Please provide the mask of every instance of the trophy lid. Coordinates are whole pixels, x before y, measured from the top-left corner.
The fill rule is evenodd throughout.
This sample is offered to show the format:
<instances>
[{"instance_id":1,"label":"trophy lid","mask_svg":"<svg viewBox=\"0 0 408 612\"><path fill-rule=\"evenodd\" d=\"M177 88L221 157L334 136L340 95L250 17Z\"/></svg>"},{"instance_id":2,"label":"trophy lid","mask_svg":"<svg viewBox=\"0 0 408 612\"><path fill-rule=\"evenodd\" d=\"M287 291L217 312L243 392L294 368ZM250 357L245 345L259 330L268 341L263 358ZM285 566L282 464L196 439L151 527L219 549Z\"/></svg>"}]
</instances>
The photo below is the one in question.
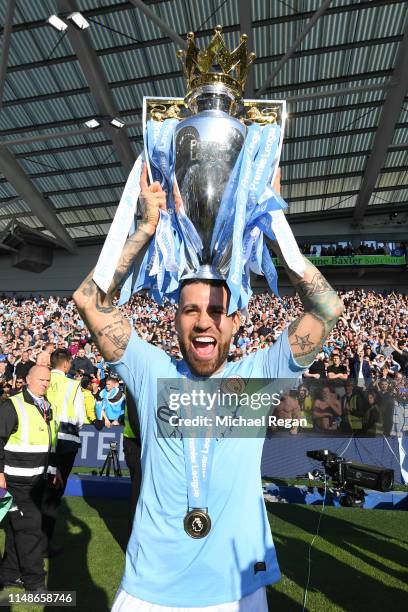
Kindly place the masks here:
<instances>
[{"instance_id":1,"label":"trophy lid","mask_svg":"<svg viewBox=\"0 0 408 612\"><path fill-rule=\"evenodd\" d=\"M193 32L187 33L188 47L186 51L180 49L176 55L181 59L185 58L183 69L187 82L187 100L192 97L196 89L206 85L223 84L233 95L237 101L242 98L249 69L255 58L255 52L248 53L247 46L247 35L241 35L238 47L231 52L227 49L222 32L222 26L217 26L209 45L205 50L199 50L195 43L195 37Z\"/></svg>"}]
</instances>

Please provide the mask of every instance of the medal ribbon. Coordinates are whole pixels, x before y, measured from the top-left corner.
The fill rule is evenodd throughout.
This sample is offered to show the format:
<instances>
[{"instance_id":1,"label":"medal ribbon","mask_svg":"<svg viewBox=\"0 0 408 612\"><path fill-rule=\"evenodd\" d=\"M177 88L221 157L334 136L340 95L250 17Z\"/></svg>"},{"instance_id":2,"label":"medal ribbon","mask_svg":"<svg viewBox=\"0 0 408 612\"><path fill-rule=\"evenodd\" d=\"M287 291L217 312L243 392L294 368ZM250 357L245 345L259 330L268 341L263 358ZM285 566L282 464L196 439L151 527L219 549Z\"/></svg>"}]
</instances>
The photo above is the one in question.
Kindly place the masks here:
<instances>
[{"instance_id":1,"label":"medal ribbon","mask_svg":"<svg viewBox=\"0 0 408 612\"><path fill-rule=\"evenodd\" d=\"M187 484L188 510L197 508L204 509L208 509L208 494L214 451L215 439L210 437L202 438L190 438L182 437Z\"/></svg>"}]
</instances>

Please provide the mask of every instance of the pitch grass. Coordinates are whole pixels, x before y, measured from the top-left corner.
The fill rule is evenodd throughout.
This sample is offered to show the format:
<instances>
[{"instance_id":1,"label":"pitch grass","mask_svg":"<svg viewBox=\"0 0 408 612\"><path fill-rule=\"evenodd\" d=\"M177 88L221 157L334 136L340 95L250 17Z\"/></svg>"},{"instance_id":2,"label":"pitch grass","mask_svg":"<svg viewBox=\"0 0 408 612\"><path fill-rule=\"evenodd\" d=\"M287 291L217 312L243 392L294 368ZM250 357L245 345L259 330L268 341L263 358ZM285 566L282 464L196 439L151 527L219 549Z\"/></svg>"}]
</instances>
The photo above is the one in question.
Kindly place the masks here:
<instances>
[{"instance_id":1,"label":"pitch grass","mask_svg":"<svg viewBox=\"0 0 408 612\"><path fill-rule=\"evenodd\" d=\"M327 508L322 518L319 536L316 540L311 554L312 562L310 584L307 601L307 610L314 612L332 611L371 612L398 612L407 609L408 595L408 513L403 511L344 509ZM77 590L77 609L81 612L105 612L109 610L123 570L124 556L122 549L126 537L128 504L124 501L75 498L66 498L60 512L55 541L65 546L64 555L48 561L48 590ZM283 577L277 585L268 589L269 610L283 612L301 612L308 569L308 555L309 545L316 529L321 507L315 507L287 504L268 504L268 511ZM41 606L19 604L7 608L12 612L36 612L42 610ZM71 610L59 607L46 609ZM0 532L2 547L4 534ZM7 592L23 593L14 589Z\"/></svg>"}]
</instances>

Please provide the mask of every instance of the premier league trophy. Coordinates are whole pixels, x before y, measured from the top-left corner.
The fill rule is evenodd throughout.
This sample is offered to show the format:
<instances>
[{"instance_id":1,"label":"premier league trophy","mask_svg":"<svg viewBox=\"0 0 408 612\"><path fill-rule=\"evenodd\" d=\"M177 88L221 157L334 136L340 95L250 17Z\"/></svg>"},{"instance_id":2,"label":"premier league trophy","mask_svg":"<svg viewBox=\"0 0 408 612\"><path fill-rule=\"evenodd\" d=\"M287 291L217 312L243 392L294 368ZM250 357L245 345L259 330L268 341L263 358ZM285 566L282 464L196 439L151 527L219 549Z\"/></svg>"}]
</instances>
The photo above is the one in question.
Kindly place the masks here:
<instances>
[{"instance_id":1,"label":"premier league trophy","mask_svg":"<svg viewBox=\"0 0 408 612\"><path fill-rule=\"evenodd\" d=\"M138 195L141 166L146 160L151 181L158 180L167 194L167 212L161 211L157 231L146 253L138 274L132 272L122 289L122 303L133 293L145 287L159 303L165 295L176 299L180 283L187 278L224 279L231 290L230 309L245 308L251 294L250 273L264 274L272 290L277 291L276 272L264 237L277 240L290 268L302 273L303 261L283 213L286 204L271 186L279 163L286 112L285 100L242 100L243 92L249 69L256 55L247 51L247 36L242 35L239 46L230 52L225 45L221 26L217 26L208 47L202 51L197 48L193 32L188 35L188 49L177 53L182 60L187 84L186 98L171 98L145 97L143 107L144 153L137 161L128 180L118 211L107 239L113 245L123 243L124 228L132 234L136 225L130 209ZM115 263L111 248L98 263L101 273Z\"/></svg>"}]
</instances>

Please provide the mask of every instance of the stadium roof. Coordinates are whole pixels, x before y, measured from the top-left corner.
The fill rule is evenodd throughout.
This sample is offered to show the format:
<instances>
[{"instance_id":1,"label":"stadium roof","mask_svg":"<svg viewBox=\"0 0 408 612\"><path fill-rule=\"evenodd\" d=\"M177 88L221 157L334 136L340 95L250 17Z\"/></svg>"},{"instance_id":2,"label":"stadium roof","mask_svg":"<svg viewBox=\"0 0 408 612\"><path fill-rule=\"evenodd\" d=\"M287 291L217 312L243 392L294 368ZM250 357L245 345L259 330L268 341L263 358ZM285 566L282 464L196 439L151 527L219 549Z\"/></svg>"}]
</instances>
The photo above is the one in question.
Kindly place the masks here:
<instances>
[{"instance_id":1,"label":"stadium roof","mask_svg":"<svg viewBox=\"0 0 408 612\"><path fill-rule=\"evenodd\" d=\"M172 41L195 30L200 46L208 43L216 24L223 24L229 46L238 45L240 31L248 33L257 56L249 89L269 99L287 98L289 115L282 156L283 192L291 215L349 208L359 223L370 205L392 212L408 205L408 49L407 2L403 0L251 0L133 0L9 0L0 4L0 22L3 26L0 81L0 233L13 218L31 227L52 232L62 246L73 252L75 239L103 237L107 232L132 163L142 148L141 108L143 95L183 96L186 88L175 53L179 45ZM52 13L64 17L77 10L88 20L90 28L78 30L71 25L61 33L45 22ZM127 125L120 131L108 125L98 130L88 130L83 122L97 116L120 117Z\"/></svg>"}]
</instances>

